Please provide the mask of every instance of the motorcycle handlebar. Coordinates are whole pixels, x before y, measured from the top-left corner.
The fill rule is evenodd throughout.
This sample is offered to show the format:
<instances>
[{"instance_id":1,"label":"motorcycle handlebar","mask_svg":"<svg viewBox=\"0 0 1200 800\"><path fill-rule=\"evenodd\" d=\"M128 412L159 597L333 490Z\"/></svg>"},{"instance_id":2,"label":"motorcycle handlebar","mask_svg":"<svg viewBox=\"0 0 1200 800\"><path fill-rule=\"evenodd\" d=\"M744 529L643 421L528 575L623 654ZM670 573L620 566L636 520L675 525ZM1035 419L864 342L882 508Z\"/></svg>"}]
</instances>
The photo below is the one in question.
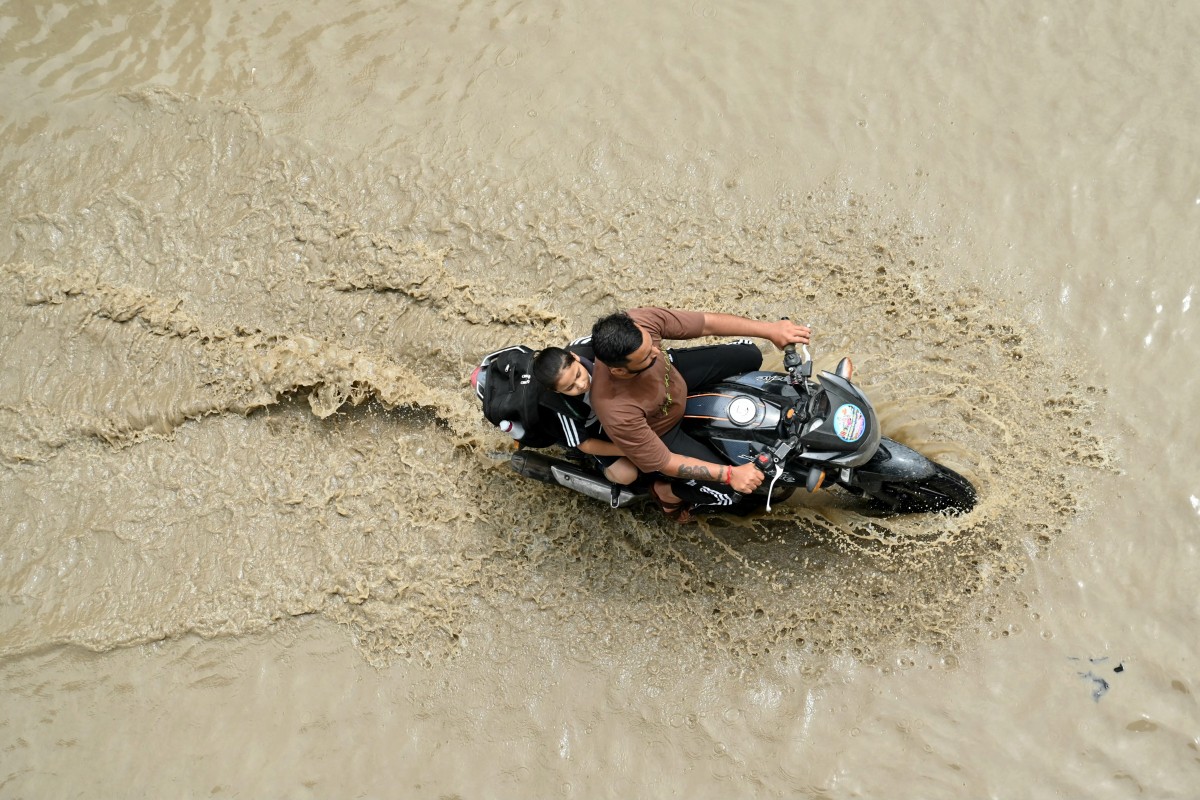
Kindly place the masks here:
<instances>
[{"instance_id":1,"label":"motorcycle handlebar","mask_svg":"<svg viewBox=\"0 0 1200 800\"><path fill-rule=\"evenodd\" d=\"M798 356L795 344L791 343L784 347L784 364L786 369L791 370L805 362L812 360L807 345L803 345L803 358ZM790 318L784 315L781 319L787 320Z\"/></svg>"}]
</instances>

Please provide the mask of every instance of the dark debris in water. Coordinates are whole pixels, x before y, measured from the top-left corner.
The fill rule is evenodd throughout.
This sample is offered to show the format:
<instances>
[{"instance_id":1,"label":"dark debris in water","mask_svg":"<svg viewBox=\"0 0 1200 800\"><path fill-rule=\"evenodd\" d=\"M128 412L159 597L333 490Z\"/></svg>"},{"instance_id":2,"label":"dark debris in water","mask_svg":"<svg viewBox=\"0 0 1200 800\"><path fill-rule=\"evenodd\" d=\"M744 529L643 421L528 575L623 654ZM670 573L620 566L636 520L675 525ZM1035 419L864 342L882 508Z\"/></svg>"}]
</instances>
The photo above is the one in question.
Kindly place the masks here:
<instances>
[{"instance_id":1,"label":"dark debris in water","mask_svg":"<svg viewBox=\"0 0 1200 800\"><path fill-rule=\"evenodd\" d=\"M1092 683L1092 696L1094 701L1098 702L1110 690L1110 683L1093 670L1088 670L1075 673L1081 678L1087 680ZM1109 661L1109 657L1088 657L1087 661L1093 665L1101 665ZM1122 673L1125 669L1123 662L1119 662L1112 670L1113 673ZM1078 662L1084 660L1076 657L1068 657L1069 661Z\"/></svg>"}]
</instances>

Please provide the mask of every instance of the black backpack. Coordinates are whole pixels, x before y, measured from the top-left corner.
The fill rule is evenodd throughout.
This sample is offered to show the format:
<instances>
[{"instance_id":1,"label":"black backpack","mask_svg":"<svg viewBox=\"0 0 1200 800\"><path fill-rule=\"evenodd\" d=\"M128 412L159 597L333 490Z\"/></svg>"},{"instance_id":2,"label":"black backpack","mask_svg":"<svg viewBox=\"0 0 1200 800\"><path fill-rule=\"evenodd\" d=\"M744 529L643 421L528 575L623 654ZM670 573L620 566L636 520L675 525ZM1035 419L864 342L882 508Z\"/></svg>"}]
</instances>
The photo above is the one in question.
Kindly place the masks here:
<instances>
[{"instance_id":1,"label":"black backpack","mask_svg":"<svg viewBox=\"0 0 1200 800\"><path fill-rule=\"evenodd\" d=\"M524 426L524 434L516 440L522 445L530 447L546 447L555 443L556 437L549 426L556 424L554 418L543 420L539 411L540 401L545 391L532 377L532 362L536 352L523 345L515 345L495 352L485 357L480 366L480 379L476 385L476 393L482 403L485 418L495 426L507 420Z\"/></svg>"}]
</instances>

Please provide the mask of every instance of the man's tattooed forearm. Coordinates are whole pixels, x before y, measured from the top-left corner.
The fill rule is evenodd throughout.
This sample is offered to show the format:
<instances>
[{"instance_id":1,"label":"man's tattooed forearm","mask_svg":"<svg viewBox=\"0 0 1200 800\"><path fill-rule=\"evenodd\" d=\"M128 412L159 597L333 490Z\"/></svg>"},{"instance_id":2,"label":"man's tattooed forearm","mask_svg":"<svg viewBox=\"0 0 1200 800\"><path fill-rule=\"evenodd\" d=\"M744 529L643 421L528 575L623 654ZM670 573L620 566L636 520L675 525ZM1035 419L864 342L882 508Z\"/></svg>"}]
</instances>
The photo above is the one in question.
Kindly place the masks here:
<instances>
[{"instance_id":1,"label":"man's tattooed forearm","mask_svg":"<svg viewBox=\"0 0 1200 800\"><path fill-rule=\"evenodd\" d=\"M682 465L678 471L678 477L683 478L692 478L709 481L716 479L707 466L691 465Z\"/></svg>"}]
</instances>

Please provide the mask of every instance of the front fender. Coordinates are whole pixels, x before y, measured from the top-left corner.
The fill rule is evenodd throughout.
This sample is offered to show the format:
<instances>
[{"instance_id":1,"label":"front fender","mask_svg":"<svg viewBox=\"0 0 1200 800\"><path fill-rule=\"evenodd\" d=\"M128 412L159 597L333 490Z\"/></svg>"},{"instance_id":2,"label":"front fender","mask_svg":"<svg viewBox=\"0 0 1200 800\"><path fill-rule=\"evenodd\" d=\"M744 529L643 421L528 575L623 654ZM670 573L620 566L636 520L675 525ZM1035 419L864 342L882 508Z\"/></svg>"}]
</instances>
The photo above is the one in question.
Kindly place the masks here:
<instances>
[{"instance_id":1,"label":"front fender","mask_svg":"<svg viewBox=\"0 0 1200 800\"><path fill-rule=\"evenodd\" d=\"M937 469L935 463L918 452L887 437L881 437L878 449L871 459L855 469L855 475L859 483L898 482L920 480L936 475Z\"/></svg>"}]
</instances>

